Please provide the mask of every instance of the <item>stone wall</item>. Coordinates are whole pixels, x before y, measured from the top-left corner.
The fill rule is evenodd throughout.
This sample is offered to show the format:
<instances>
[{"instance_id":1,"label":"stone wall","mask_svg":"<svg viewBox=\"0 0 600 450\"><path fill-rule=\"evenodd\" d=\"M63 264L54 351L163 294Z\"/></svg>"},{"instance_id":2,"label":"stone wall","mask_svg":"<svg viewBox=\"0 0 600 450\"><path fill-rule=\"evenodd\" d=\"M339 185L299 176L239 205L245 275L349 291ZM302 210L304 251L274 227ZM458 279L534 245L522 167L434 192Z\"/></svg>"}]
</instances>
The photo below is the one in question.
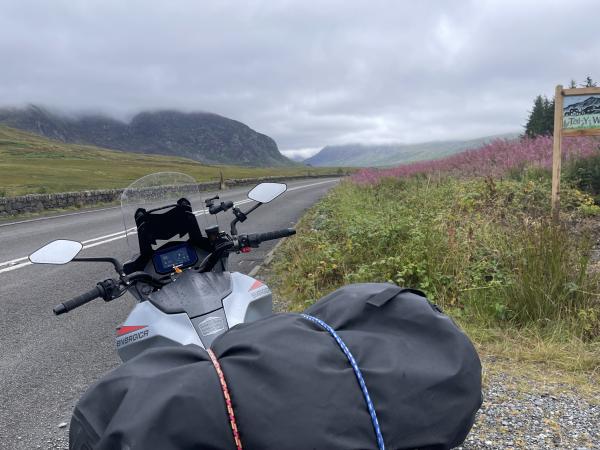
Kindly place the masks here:
<instances>
[{"instance_id":1,"label":"stone wall","mask_svg":"<svg viewBox=\"0 0 600 450\"><path fill-rule=\"evenodd\" d=\"M73 192L50 194L33 194L16 197L0 197L0 217L15 216L26 213L34 213L52 209L91 207L100 204L108 204L118 202L124 189L107 189L103 190L95 190L79 192ZM225 187L231 187L249 185L253 185L261 182L290 180L295 179L318 178L330 177L333 175L321 175L286 177L269 177L225 180ZM200 191L216 191L220 189L220 182L206 182L197 184Z\"/></svg>"}]
</instances>

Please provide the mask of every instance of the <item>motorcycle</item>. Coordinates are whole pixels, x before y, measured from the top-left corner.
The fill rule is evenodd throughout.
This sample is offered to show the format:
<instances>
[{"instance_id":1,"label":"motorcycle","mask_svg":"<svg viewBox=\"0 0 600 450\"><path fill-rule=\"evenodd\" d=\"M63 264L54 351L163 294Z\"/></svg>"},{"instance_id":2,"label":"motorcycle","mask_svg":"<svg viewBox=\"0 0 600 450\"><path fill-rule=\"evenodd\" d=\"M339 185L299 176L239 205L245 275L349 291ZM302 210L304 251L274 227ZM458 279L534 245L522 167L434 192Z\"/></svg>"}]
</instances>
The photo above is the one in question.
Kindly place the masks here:
<instances>
[{"instance_id":1,"label":"motorcycle","mask_svg":"<svg viewBox=\"0 0 600 450\"><path fill-rule=\"evenodd\" d=\"M116 349L122 361L127 361L147 349L161 346L194 344L208 349L215 338L237 324L254 321L272 314L272 293L266 284L245 274L228 271L228 258L231 253L245 253L267 241L294 235L296 230L289 228L265 233L239 234L236 225L245 221L250 213L284 193L288 186L280 183L261 183L248 192L248 200L235 204L230 201L216 203L220 196L204 199L204 208L195 210L192 205L199 200L200 192L194 179L184 174L165 172L146 176L131 184L122 194L121 203L127 243L134 256L123 264L113 257L77 257L84 246L79 242L61 239L50 242L29 256L30 262L38 264L65 264L72 261L80 262L111 263L119 276L98 282L94 288L53 308L54 314L61 315L99 298L109 303L129 292L137 299L137 303L123 324L116 331ZM215 216L230 210L234 213L229 232L221 231L218 223L206 227L204 236L197 221L200 216ZM240 203L256 202L245 212L240 209Z\"/></svg>"}]
</instances>

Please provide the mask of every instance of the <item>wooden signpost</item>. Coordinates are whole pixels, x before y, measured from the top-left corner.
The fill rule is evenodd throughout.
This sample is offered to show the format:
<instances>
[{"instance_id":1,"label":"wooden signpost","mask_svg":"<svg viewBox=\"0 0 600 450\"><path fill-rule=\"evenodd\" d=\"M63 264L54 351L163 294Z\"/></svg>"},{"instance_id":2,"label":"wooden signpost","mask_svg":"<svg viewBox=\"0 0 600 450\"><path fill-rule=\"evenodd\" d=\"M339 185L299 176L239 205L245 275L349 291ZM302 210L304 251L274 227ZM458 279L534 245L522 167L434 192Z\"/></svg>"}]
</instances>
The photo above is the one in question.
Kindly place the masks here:
<instances>
[{"instance_id":1,"label":"wooden signpost","mask_svg":"<svg viewBox=\"0 0 600 450\"><path fill-rule=\"evenodd\" d=\"M552 216L554 221L558 223L560 208L560 179L562 154L561 150L562 136L600 136L600 88L592 87L563 89L562 85L557 85L555 93L554 130L553 151L552 192Z\"/></svg>"}]
</instances>

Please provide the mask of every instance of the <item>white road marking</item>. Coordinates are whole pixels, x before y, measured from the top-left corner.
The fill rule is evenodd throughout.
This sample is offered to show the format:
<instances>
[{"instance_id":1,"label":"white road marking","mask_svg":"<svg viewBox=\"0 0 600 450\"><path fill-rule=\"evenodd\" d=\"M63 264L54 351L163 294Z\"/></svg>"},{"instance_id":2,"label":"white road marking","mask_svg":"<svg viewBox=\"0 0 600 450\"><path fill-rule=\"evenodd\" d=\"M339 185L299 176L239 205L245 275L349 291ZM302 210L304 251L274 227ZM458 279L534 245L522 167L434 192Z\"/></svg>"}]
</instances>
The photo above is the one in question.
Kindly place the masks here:
<instances>
[{"instance_id":1,"label":"white road marking","mask_svg":"<svg viewBox=\"0 0 600 450\"><path fill-rule=\"evenodd\" d=\"M114 233L103 236L96 237L88 240L82 241L84 245L83 249L95 246L96 245L89 246L85 246L85 244L119 235L119 239L120 238L125 236L125 234L123 231L121 231ZM13 266L18 263L24 261L28 260L27 256L19 258L0 263L0 267L5 266ZM115 239L110 239L102 242L109 242ZM133 230L133 228L127 231L129 232Z\"/></svg>"},{"instance_id":2,"label":"white road marking","mask_svg":"<svg viewBox=\"0 0 600 450\"><path fill-rule=\"evenodd\" d=\"M3 227L13 225L26 223L39 221L51 219L64 217L76 215L80 215L92 213L109 210L119 208L119 206L114 206L116 207L101 208L88 211L82 211L64 214L45 217L42 217L24 220L13 222L8 223L0 224L0 227Z\"/></svg>"},{"instance_id":3,"label":"white road marking","mask_svg":"<svg viewBox=\"0 0 600 450\"><path fill-rule=\"evenodd\" d=\"M264 265L268 265L273 260L274 254L287 238L286 236L278 241L276 245L270 250L264 258L262 264L255 265L252 270L247 275L254 278L260 271Z\"/></svg>"},{"instance_id":4,"label":"white road marking","mask_svg":"<svg viewBox=\"0 0 600 450\"><path fill-rule=\"evenodd\" d=\"M25 267L33 264L29 261L26 261L26 262L8 267L3 269L0 269L0 273L8 272L14 270Z\"/></svg>"},{"instance_id":5,"label":"white road marking","mask_svg":"<svg viewBox=\"0 0 600 450\"><path fill-rule=\"evenodd\" d=\"M121 239L126 237L126 233L134 234L138 232L133 227L124 232L122 231L82 241L83 246L82 250L95 247L107 243ZM0 267L4 266L8 266L0 270L0 274L22 268L33 264L28 260L28 256L0 262ZM286 191L293 191L327 183L334 182L338 180L328 180L324 181L290 188ZM253 200L247 199L238 202L234 202L234 205L237 206L253 202ZM198 210L193 212L197 216L208 214L208 210ZM32 219L26 222L41 220L46 219L41 217L40 219ZM87 213L86 212L62 215L65 216ZM99 210L94 210L88 212L101 211ZM105 210L114 208L104 208ZM14 222L18 224L23 222Z\"/></svg>"},{"instance_id":6,"label":"white road marking","mask_svg":"<svg viewBox=\"0 0 600 450\"><path fill-rule=\"evenodd\" d=\"M0 266L7 265L13 265L17 264L17 263L28 259L28 257L20 257L22 258L18 258L1 263L0 262Z\"/></svg>"},{"instance_id":7,"label":"white road marking","mask_svg":"<svg viewBox=\"0 0 600 450\"><path fill-rule=\"evenodd\" d=\"M97 242L82 246L82 250L91 248L126 237L126 234L122 232L111 235L104 236L104 237L111 236L114 237ZM27 260L27 261L20 264L10 266L4 269L0 269L0 273L8 272L14 270L27 266L32 264L28 259L28 257L23 257L18 260ZM137 230L130 229L128 232L130 234L136 234ZM82 242L92 242L99 239L102 239L103 237L97 238ZM8 264L6 263L0 263L0 266ZM119 234L116 237L115 234Z\"/></svg>"},{"instance_id":8,"label":"white road marking","mask_svg":"<svg viewBox=\"0 0 600 450\"><path fill-rule=\"evenodd\" d=\"M120 206L115 206L113 207L102 208L85 211L81 211L69 213L50 216L45 217L41 217L29 219L6 223L0 223L0 227L4 227L14 225L46 220L65 217L79 215L94 213L108 210L120 208ZM329 180L327 181L321 182L288 189L290 191L302 188L316 185L329 182L338 181L336 180Z\"/></svg>"},{"instance_id":9,"label":"white road marking","mask_svg":"<svg viewBox=\"0 0 600 450\"><path fill-rule=\"evenodd\" d=\"M293 191L298 189L302 189L308 187L310 187L327 183L336 182L339 180L337 179L333 179L335 180L328 180L320 182L312 183L313 184L299 186L287 189L287 191Z\"/></svg>"},{"instance_id":10,"label":"white road marking","mask_svg":"<svg viewBox=\"0 0 600 450\"><path fill-rule=\"evenodd\" d=\"M261 267L260 265L255 265L252 269L247 275L252 278L257 274Z\"/></svg>"},{"instance_id":11,"label":"white road marking","mask_svg":"<svg viewBox=\"0 0 600 450\"><path fill-rule=\"evenodd\" d=\"M119 231L114 233L103 236L98 237L83 241L82 240L82 244L87 244L92 242L119 235L124 233L123 231ZM129 232L133 230L133 228L129 230L126 231Z\"/></svg>"}]
</instances>

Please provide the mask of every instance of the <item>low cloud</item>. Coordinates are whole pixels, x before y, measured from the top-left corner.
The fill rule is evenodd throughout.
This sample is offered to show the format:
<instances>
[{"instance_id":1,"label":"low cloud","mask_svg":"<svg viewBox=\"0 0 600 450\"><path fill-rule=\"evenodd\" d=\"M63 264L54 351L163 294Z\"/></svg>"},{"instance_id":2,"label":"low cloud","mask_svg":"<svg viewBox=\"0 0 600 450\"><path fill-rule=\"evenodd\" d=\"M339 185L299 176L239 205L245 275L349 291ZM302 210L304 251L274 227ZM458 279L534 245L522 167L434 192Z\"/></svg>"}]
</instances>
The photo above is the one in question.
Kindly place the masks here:
<instances>
[{"instance_id":1,"label":"low cloud","mask_svg":"<svg viewBox=\"0 0 600 450\"><path fill-rule=\"evenodd\" d=\"M426 2L366 1L199 2L188 0L161 2L151 0L74 2L70 0L51 1L11 0L4 2L0 19L0 102L5 105L42 104L69 112L100 111L125 119L144 109L172 108L209 111L237 119L274 138L282 150L306 151L328 145L352 142L379 143L468 138L520 130L536 94L552 95L555 84L590 76L600 78L600 42L597 38L597 19L600 15L600 3L594 0L540 2L532 0L484 1L431 0Z\"/></svg>"},{"instance_id":2,"label":"low cloud","mask_svg":"<svg viewBox=\"0 0 600 450\"><path fill-rule=\"evenodd\" d=\"M301 159L305 159L310 157L317 153L321 150L321 147L314 147L312 148L295 149L283 150L282 153L289 158L296 159L296 158Z\"/></svg>"}]
</instances>

